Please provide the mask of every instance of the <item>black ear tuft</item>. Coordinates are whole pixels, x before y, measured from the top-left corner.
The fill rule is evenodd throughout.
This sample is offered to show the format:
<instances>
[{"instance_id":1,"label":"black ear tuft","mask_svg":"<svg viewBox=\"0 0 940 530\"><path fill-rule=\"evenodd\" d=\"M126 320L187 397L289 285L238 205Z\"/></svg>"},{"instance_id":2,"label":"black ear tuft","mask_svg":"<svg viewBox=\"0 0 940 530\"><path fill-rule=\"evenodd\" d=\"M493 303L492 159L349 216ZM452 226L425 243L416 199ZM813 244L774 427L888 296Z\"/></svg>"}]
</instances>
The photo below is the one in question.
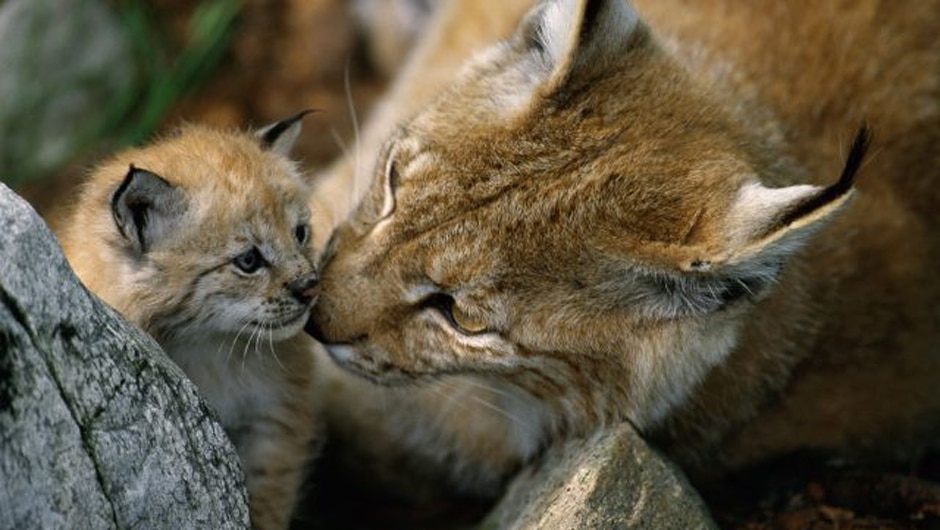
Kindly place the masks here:
<instances>
[{"instance_id":1,"label":"black ear tuft","mask_svg":"<svg viewBox=\"0 0 940 530\"><path fill-rule=\"evenodd\" d=\"M863 122L856 134L854 139L842 173L838 182L831 187L839 189L843 193L849 189L854 184L856 175L862 164L872 141L873 135L867 124Z\"/></svg>"},{"instance_id":2,"label":"black ear tuft","mask_svg":"<svg viewBox=\"0 0 940 530\"><path fill-rule=\"evenodd\" d=\"M163 237L172 228L185 209L185 198L180 190L155 173L130 165L127 175L111 197L112 216L121 235L130 242L135 251L141 254L148 252L154 243Z\"/></svg>"},{"instance_id":3,"label":"black ear tuft","mask_svg":"<svg viewBox=\"0 0 940 530\"><path fill-rule=\"evenodd\" d=\"M299 135L300 129L300 122L306 115L318 111L315 109L307 109L289 118L277 122L263 128L257 133L263 148L287 155Z\"/></svg>"},{"instance_id":4,"label":"black ear tuft","mask_svg":"<svg viewBox=\"0 0 940 530\"><path fill-rule=\"evenodd\" d=\"M847 194L852 188L855 182L858 171L864 161L872 140L872 134L867 125L863 123L856 134L851 147L842 172L837 182L825 188L811 199L800 204L786 215L779 224L785 226L795 221Z\"/></svg>"}]
</instances>

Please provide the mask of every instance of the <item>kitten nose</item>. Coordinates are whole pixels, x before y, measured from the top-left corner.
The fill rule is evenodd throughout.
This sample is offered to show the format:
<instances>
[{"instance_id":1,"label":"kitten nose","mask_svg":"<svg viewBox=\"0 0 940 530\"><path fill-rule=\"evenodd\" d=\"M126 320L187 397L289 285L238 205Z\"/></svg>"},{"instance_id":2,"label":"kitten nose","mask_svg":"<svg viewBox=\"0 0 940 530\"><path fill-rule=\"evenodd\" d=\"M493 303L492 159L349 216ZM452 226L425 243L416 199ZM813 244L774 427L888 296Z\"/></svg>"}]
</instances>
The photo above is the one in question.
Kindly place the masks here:
<instances>
[{"instance_id":1,"label":"kitten nose","mask_svg":"<svg viewBox=\"0 0 940 530\"><path fill-rule=\"evenodd\" d=\"M287 288L296 299L302 303L307 304L313 301L317 296L319 292L318 286L319 278L316 273L305 275L300 277L287 284Z\"/></svg>"}]
</instances>

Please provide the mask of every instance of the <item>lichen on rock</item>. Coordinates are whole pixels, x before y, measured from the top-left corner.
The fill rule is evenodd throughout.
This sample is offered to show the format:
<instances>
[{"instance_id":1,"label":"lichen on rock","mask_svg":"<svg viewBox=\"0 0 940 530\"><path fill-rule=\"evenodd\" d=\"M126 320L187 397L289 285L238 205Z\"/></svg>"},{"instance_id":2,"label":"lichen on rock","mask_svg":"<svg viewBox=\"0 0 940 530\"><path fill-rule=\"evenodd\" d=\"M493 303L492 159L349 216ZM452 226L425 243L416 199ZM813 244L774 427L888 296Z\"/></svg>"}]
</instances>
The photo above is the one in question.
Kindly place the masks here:
<instances>
[{"instance_id":1,"label":"lichen on rock","mask_svg":"<svg viewBox=\"0 0 940 530\"><path fill-rule=\"evenodd\" d=\"M247 500L237 455L211 410L198 395L194 386L148 335L137 329L88 292L73 275L55 239L32 209L9 189L0 184L0 529L59 528L248 528Z\"/></svg>"}]
</instances>

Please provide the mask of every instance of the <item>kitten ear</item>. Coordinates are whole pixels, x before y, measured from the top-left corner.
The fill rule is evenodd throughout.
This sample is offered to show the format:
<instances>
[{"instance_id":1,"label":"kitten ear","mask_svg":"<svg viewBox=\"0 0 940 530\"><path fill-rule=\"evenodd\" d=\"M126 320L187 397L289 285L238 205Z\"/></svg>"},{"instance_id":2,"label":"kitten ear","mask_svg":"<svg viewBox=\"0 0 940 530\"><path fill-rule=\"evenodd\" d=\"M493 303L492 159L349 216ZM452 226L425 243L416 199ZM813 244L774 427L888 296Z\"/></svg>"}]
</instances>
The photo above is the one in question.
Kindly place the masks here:
<instances>
[{"instance_id":1,"label":"kitten ear","mask_svg":"<svg viewBox=\"0 0 940 530\"><path fill-rule=\"evenodd\" d=\"M659 293L646 298L656 301L657 314L670 316L717 310L743 297L755 297L776 281L786 261L809 241L810 236L816 232L846 204L854 193L853 184L871 140L869 130L863 126L857 134L841 175L837 182L827 187L802 185L780 188L768 188L758 184L750 184L741 189L718 236L723 243L710 245L714 250L705 253L695 249L685 253L678 261L679 274L645 275L646 292Z\"/></svg>"},{"instance_id":2,"label":"kitten ear","mask_svg":"<svg viewBox=\"0 0 940 530\"><path fill-rule=\"evenodd\" d=\"M602 68L623 55L630 45L631 40L645 31L636 11L627 0L547 0L528 14L514 36L515 42L528 46L531 52L538 54L550 73L547 79L549 88L559 87L575 73L585 68Z\"/></svg>"},{"instance_id":3,"label":"kitten ear","mask_svg":"<svg viewBox=\"0 0 940 530\"><path fill-rule=\"evenodd\" d=\"M256 132L256 134L263 148L285 156L289 155L291 149L299 137L301 130L301 120L308 114L316 111L312 109L307 109L291 117L266 126Z\"/></svg>"},{"instance_id":4,"label":"kitten ear","mask_svg":"<svg viewBox=\"0 0 940 530\"><path fill-rule=\"evenodd\" d=\"M131 166L125 178L112 195L111 202L112 214L116 225L122 236L129 241L136 252L143 255L157 242L173 230L186 208L185 196L182 191L161 177L149 171Z\"/></svg>"}]
</instances>

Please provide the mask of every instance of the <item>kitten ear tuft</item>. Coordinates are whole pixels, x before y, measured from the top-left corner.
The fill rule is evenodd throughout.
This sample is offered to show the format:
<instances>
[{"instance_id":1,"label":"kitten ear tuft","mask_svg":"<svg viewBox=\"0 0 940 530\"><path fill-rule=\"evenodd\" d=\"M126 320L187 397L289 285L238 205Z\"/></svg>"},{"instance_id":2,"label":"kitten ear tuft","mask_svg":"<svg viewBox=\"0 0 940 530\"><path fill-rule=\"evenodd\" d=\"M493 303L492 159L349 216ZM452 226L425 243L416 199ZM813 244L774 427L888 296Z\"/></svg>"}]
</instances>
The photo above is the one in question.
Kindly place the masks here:
<instances>
[{"instance_id":1,"label":"kitten ear tuft","mask_svg":"<svg viewBox=\"0 0 940 530\"><path fill-rule=\"evenodd\" d=\"M307 109L293 116L266 126L259 130L256 134L264 148L285 156L287 156L301 133L301 121L308 114L319 111L316 109Z\"/></svg>"},{"instance_id":2,"label":"kitten ear tuft","mask_svg":"<svg viewBox=\"0 0 940 530\"><path fill-rule=\"evenodd\" d=\"M158 175L144 169L136 168L132 163L124 179L111 196L111 208L114 221L122 237L127 240L138 254L146 254L158 242L173 230L186 208L186 201L182 191Z\"/></svg>"}]
</instances>

